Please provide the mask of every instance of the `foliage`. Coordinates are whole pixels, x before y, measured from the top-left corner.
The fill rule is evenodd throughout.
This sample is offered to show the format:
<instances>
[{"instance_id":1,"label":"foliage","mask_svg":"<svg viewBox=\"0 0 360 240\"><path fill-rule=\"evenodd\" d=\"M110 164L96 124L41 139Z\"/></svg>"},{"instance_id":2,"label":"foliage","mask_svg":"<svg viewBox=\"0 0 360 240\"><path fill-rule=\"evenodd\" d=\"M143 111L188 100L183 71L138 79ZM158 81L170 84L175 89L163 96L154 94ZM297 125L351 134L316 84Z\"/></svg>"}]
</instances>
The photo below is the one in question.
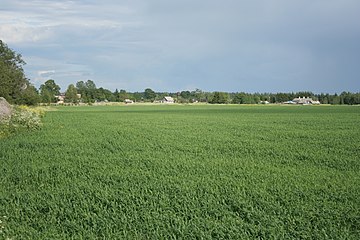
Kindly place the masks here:
<instances>
[{"instance_id":1,"label":"foliage","mask_svg":"<svg viewBox=\"0 0 360 240\"><path fill-rule=\"evenodd\" d=\"M149 101L154 101L156 97L156 93L151 89L150 88L146 88L144 92L144 98Z\"/></svg>"},{"instance_id":2,"label":"foliage","mask_svg":"<svg viewBox=\"0 0 360 240\"><path fill-rule=\"evenodd\" d=\"M113 94L110 90L106 89L105 89L101 87L101 88L98 89L97 88L96 93L95 97L96 101L102 101L100 102L104 101L115 102L116 100L115 96Z\"/></svg>"},{"instance_id":3,"label":"foliage","mask_svg":"<svg viewBox=\"0 0 360 240\"><path fill-rule=\"evenodd\" d=\"M116 102L124 102L126 98L127 99L131 98L129 93L126 92L126 90L121 89L119 92L117 88L116 90L113 94Z\"/></svg>"},{"instance_id":4,"label":"foliage","mask_svg":"<svg viewBox=\"0 0 360 240\"><path fill-rule=\"evenodd\" d=\"M68 87L66 92L65 93L65 102L69 103L73 103L75 104L79 102L79 97L78 99L77 91L76 87L72 84L71 83Z\"/></svg>"},{"instance_id":5,"label":"foliage","mask_svg":"<svg viewBox=\"0 0 360 240\"><path fill-rule=\"evenodd\" d=\"M39 107L36 108L23 105L21 106L13 106L11 117L7 121L0 124L0 138L17 133L24 131L35 130L40 129L42 125L41 119L44 117L45 113L44 109Z\"/></svg>"},{"instance_id":6,"label":"foliage","mask_svg":"<svg viewBox=\"0 0 360 240\"><path fill-rule=\"evenodd\" d=\"M38 103L37 92L35 88L31 85L28 79L26 79L23 69L23 66L26 64L21 55L17 53L11 49L0 39L0 97L4 97L9 103L23 104L24 103L32 105L36 105Z\"/></svg>"},{"instance_id":7,"label":"foliage","mask_svg":"<svg viewBox=\"0 0 360 240\"><path fill-rule=\"evenodd\" d=\"M76 84L77 92L82 95L81 96L82 101L86 103L93 103L100 99L98 99L99 92L97 88L95 83L91 80L87 80L86 82L82 81L77 82ZM100 89L100 96L101 94L102 93ZM111 93L108 89L107 91Z\"/></svg>"},{"instance_id":8,"label":"foliage","mask_svg":"<svg viewBox=\"0 0 360 240\"><path fill-rule=\"evenodd\" d=\"M22 105L34 106L41 102L41 98L38 92L38 91L33 85L29 84L27 88L23 90L21 95L20 96L16 101L17 104Z\"/></svg>"},{"instance_id":9,"label":"foliage","mask_svg":"<svg viewBox=\"0 0 360 240\"><path fill-rule=\"evenodd\" d=\"M40 86L40 94L42 98L42 102L45 103L53 103L57 102L57 97L55 97L60 95L60 86L56 84L54 80L52 79L50 79Z\"/></svg>"},{"instance_id":10,"label":"foliage","mask_svg":"<svg viewBox=\"0 0 360 240\"><path fill-rule=\"evenodd\" d=\"M229 98L228 93L222 92L214 92L214 95L211 101L210 102L210 103L215 104L223 104L228 103Z\"/></svg>"},{"instance_id":11,"label":"foliage","mask_svg":"<svg viewBox=\"0 0 360 240\"><path fill-rule=\"evenodd\" d=\"M360 129L359 108L336 106L241 106L237 105L161 106L135 106L121 107L59 107L57 111L47 113L41 130L28 135L16 136L0 141L0 181L0 216L7 216L1 238L24 239L359 239L360 185Z\"/></svg>"}]
</instances>

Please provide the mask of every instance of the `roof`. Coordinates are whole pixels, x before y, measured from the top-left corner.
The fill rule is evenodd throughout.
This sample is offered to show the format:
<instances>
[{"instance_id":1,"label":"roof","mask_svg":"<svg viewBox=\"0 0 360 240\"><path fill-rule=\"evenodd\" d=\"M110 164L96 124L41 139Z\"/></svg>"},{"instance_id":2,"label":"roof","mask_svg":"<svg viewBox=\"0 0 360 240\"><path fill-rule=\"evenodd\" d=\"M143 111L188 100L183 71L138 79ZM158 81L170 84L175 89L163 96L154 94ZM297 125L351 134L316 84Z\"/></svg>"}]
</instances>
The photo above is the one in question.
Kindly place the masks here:
<instances>
[{"instance_id":1,"label":"roof","mask_svg":"<svg viewBox=\"0 0 360 240\"><path fill-rule=\"evenodd\" d=\"M173 98L169 96L165 96L164 99L167 101L174 101L174 99Z\"/></svg>"}]
</instances>

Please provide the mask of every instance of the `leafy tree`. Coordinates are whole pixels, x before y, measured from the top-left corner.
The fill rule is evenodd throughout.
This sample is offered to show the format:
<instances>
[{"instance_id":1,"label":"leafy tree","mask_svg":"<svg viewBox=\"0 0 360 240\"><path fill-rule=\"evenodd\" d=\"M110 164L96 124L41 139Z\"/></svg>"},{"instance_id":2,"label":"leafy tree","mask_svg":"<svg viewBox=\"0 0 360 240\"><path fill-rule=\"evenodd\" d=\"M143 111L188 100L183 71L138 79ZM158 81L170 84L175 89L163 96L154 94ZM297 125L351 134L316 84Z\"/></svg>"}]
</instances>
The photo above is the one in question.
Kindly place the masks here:
<instances>
[{"instance_id":1,"label":"leafy tree","mask_svg":"<svg viewBox=\"0 0 360 240\"><path fill-rule=\"evenodd\" d=\"M21 55L17 53L8 47L7 44L0 40L0 96L5 98L11 103L18 103L26 98L30 92L34 90L34 88L30 87L30 82L26 78L22 66L26 64ZM26 92L23 91L29 88ZM34 92L31 93L34 94Z\"/></svg>"},{"instance_id":2,"label":"leafy tree","mask_svg":"<svg viewBox=\"0 0 360 240\"><path fill-rule=\"evenodd\" d=\"M231 103L236 104L241 104L242 102L242 94L238 93L237 95L236 93L231 102Z\"/></svg>"},{"instance_id":3,"label":"leafy tree","mask_svg":"<svg viewBox=\"0 0 360 240\"><path fill-rule=\"evenodd\" d=\"M182 91L180 94L181 97L185 99L189 99L191 96L191 95L190 91Z\"/></svg>"},{"instance_id":4,"label":"leafy tree","mask_svg":"<svg viewBox=\"0 0 360 240\"><path fill-rule=\"evenodd\" d=\"M222 92L214 92L214 95L211 101L210 102L210 103L215 104L224 104L228 102L228 93Z\"/></svg>"},{"instance_id":5,"label":"leafy tree","mask_svg":"<svg viewBox=\"0 0 360 240\"><path fill-rule=\"evenodd\" d=\"M71 83L68 87L66 92L65 93L65 102L70 103L76 103L74 104L78 103L79 99L77 94L77 90L76 87L72 84Z\"/></svg>"},{"instance_id":6,"label":"leafy tree","mask_svg":"<svg viewBox=\"0 0 360 240\"><path fill-rule=\"evenodd\" d=\"M37 105L41 100L41 98L37 90L33 85L29 84L26 89L23 90L19 98L17 100L16 98L16 103L22 105Z\"/></svg>"},{"instance_id":7,"label":"leafy tree","mask_svg":"<svg viewBox=\"0 0 360 240\"><path fill-rule=\"evenodd\" d=\"M76 84L76 88L78 93L81 94L81 97L84 102L88 103L95 102L98 96L100 99L101 97L97 91L97 89L95 83L91 80L87 80L86 82L82 81L78 81Z\"/></svg>"},{"instance_id":8,"label":"leafy tree","mask_svg":"<svg viewBox=\"0 0 360 240\"><path fill-rule=\"evenodd\" d=\"M146 90L145 88L144 95L145 99L148 100L153 101L155 99L156 95L156 94L152 89L148 88Z\"/></svg>"},{"instance_id":9,"label":"leafy tree","mask_svg":"<svg viewBox=\"0 0 360 240\"><path fill-rule=\"evenodd\" d=\"M45 103L54 103L57 101L56 96L60 95L60 89L59 85L57 85L53 79L50 79L40 86L40 94L42 98L42 102Z\"/></svg>"},{"instance_id":10,"label":"leafy tree","mask_svg":"<svg viewBox=\"0 0 360 240\"><path fill-rule=\"evenodd\" d=\"M115 98L113 94L110 90L102 88L101 86L99 89L96 89L96 93L95 98L97 101L107 101L114 102L115 100Z\"/></svg>"},{"instance_id":11,"label":"leafy tree","mask_svg":"<svg viewBox=\"0 0 360 240\"><path fill-rule=\"evenodd\" d=\"M86 86L84 82L85 81L78 81L76 84L76 86L77 92L83 96L87 95L86 94Z\"/></svg>"},{"instance_id":12,"label":"leafy tree","mask_svg":"<svg viewBox=\"0 0 360 240\"><path fill-rule=\"evenodd\" d=\"M193 97L194 95L195 100L199 101L200 102L206 102L206 99L205 92L204 92L200 89L197 88L196 90L192 92Z\"/></svg>"},{"instance_id":13,"label":"leafy tree","mask_svg":"<svg viewBox=\"0 0 360 240\"><path fill-rule=\"evenodd\" d=\"M122 102L126 99L130 97L129 96L127 92L125 90L121 89L118 96L119 96L119 101Z\"/></svg>"},{"instance_id":14,"label":"leafy tree","mask_svg":"<svg viewBox=\"0 0 360 240\"><path fill-rule=\"evenodd\" d=\"M96 98L96 91L97 89L95 83L91 80L87 80L85 84L86 88L86 95L88 102L95 102Z\"/></svg>"}]
</instances>

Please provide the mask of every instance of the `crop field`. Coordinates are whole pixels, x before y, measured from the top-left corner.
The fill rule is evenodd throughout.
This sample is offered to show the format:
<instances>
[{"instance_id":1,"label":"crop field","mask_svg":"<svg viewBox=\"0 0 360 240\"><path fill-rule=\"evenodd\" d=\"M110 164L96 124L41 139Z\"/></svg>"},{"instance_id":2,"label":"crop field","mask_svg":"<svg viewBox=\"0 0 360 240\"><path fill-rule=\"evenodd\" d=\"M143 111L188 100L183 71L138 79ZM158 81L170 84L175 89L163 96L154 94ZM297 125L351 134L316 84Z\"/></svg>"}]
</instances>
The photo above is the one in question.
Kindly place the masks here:
<instances>
[{"instance_id":1,"label":"crop field","mask_svg":"<svg viewBox=\"0 0 360 240\"><path fill-rule=\"evenodd\" d=\"M348 106L271 106L199 105L145 106L134 105L130 106L102 106L60 107L46 113L41 130L23 133L0 140L0 239L219 239L360 239L360 107Z\"/></svg>"}]
</instances>

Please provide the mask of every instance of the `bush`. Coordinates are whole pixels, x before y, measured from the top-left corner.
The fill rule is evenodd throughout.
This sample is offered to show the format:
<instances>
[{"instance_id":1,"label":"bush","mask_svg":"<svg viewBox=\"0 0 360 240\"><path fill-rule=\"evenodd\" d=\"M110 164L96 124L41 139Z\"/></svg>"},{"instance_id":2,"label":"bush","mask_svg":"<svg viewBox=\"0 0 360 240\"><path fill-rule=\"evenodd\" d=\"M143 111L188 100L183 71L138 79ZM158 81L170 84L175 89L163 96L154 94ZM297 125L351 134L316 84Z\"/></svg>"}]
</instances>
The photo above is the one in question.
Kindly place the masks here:
<instances>
[{"instance_id":1,"label":"bush","mask_svg":"<svg viewBox=\"0 0 360 240\"><path fill-rule=\"evenodd\" d=\"M7 119L0 123L0 138L22 131L33 130L41 129L40 128L42 125L41 119L45 114L44 109L40 108L31 108L27 106L17 106L13 108L11 116Z\"/></svg>"}]
</instances>

